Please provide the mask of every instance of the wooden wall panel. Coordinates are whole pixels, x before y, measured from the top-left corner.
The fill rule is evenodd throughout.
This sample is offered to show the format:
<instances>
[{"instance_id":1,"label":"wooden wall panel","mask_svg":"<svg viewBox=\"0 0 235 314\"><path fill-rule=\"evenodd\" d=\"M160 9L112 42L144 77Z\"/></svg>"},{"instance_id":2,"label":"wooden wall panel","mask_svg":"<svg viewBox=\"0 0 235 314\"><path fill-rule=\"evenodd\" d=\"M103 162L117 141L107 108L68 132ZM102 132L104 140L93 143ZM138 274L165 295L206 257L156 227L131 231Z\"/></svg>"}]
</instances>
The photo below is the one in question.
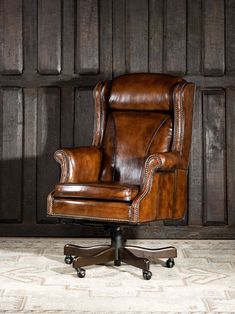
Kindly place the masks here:
<instances>
[{"instance_id":1,"label":"wooden wall panel","mask_svg":"<svg viewBox=\"0 0 235 314\"><path fill-rule=\"evenodd\" d=\"M92 144L94 119L94 105L92 99L92 90L84 90L76 89L75 98L75 115L74 138L74 145L77 146L88 146Z\"/></svg>"},{"instance_id":2,"label":"wooden wall panel","mask_svg":"<svg viewBox=\"0 0 235 314\"><path fill-rule=\"evenodd\" d=\"M22 20L22 0L8 1L10 0L1 0L0 3L0 73L7 74L18 74L22 73L23 67L23 43Z\"/></svg>"},{"instance_id":3,"label":"wooden wall panel","mask_svg":"<svg viewBox=\"0 0 235 314\"><path fill-rule=\"evenodd\" d=\"M49 0L51 1L43 0L39 0L38 3L38 72L41 74L59 74L61 70L61 0Z\"/></svg>"},{"instance_id":4,"label":"wooden wall panel","mask_svg":"<svg viewBox=\"0 0 235 314\"><path fill-rule=\"evenodd\" d=\"M91 144L92 140L94 109L92 90L97 82L131 72L160 72L183 75L186 80L194 82L197 86L193 123L193 133L188 186L189 195L188 210L182 220L170 222L158 222L133 230L128 234L134 237L222 238L235 238L235 162L234 122L235 82L235 0L32 0L0 0L0 181L0 235L34 235L49 236L104 235L102 229L82 227L71 220L46 218L46 197L60 177L59 165L54 161L53 154L57 148Z\"/></svg>"},{"instance_id":5,"label":"wooden wall panel","mask_svg":"<svg viewBox=\"0 0 235 314\"><path fill-rule=\"evenodd\" d=\"M126 51L125 47L126 31L126 0L113 0L113 20L112 18L113 24L113 72L114 76L117 76L121 74L126 72Z\"/></svg>"},{"instance_id":6,"label":"wooden wall panel","mask_svg":"<svg viewBox=\"0 0 235 314\"><path fill-rule=\"evenodd\" d=\"M227 138L227 194L228 222L229 225L235 225L235 135L235 88L227 89L226 97L227 101L226 102L226 112L227 132L226 131Z\"/></svg>"},{"instance_id":7,"label":"wooden wall panel","mask_svg":"<svg viewBox=\"0 0 235 314\"><path fill-rule=\"evenodd\" d=\"M126 60L127 72L148 72L148 0L127 0L126 3Z\"/></svg>"},{"instance_id":8,"label":"wooden wall panel","mask_svg":"<svg viewBox=\"0 0 235 314\"><path fill-rule=\"evenodd\" d=\"M225 143L225 96L223 90L203 91L203 126L204 132L203 136L204 152L204 215L204 224L219 223L226 224L226 195L225 172L226 168L225 151L226 148Z\"/></svg>"},{"instance_id":9,"label":"wooden wall panel","mask_svg":"<svg viewBox=\"0 0 235 314\"><path fill-rule=\"evenodd\" d=\"M202 20L201 16L202 4L202 0L189 0L187 10L188 8L188 15L187 38L187 73L190 74L199 74L201 70L201 39L202 41L201 34L202 34L201 30L202 24L201 26Z\"/></svg>"},{"instance_id":10,"label":"wooden wall panel","mask_svg":"<svg viewBox=\"0 0 235 314\"><path fill-rule=\"evenodd\" d=\"M225 1L226 9L226 14L225 18L226 24L226 72L234 73L235 71L235 17L235 1L233 0L227 0Z\"/></svg>"},{"instance_id":11,"label":"wooden wall panel","mask_svg":"<svg viewBox=\"0 0 235 314\"><path fill-rule=\"evenodd\" d=\"M99 24L100 44L99 46L100 50L100 73L105 77L108 79L112 78L112 1L108 0L100 0L99 4L100 4L99 10L100 14L100 26Z\"/></svg>"},{"instance_id":12,"label":"wooden wall panel","mask_svg":"<svg viewBox=\"0 0 235 314\"><path fill-rule=\"evenodd\" d=\"M46 201L48 193L53 190L55 184L59 179L59 167L53 158L53 154L60 146L60 89L56 87L48 87L38 89L37 126L37 223L49 221L50 219L46 218ZM57 221L51 220L55 223Z\"/></svg>"},{"instance_id":13,"label":"wooden wall panel","mask_svg":"<svg viewBox=\"0 0 235 314\"><path fill-rule=\"evenodd\" d=\"M98 28L99 24L98 15L98 4L97 0L77 0L77 25L76 48L76 72L82 74L97 73L99 70L99 35Z\"/></svg>"},{"instance_id":14,"label":"wooden wall panel","mask_svg":"<svg viewBox=\"0 0 235 314\"><path fill-rule=\"evenodd\" d=\"M37 175L36 171L37 145L37 88L25 88L24 91L24 148L23 181L23 204L22 204L24 211L24 223L36 223L36 183L35 185Z\"/></svg>"},{"instance_id":15,"label":"wooden wall panel","mask_svg":"<svg viewBox=\"0 0 235 314\"><path fill-rule=\"evenodd\" d=\"M61 94L61 146L64 147L72 147L74 144L74 88L70 87L67 87L62 89Z\"/></svg>"},{"instance_id":16,"label":"wooden wall panel","mask_svg":"<svg viewBox=\"0 0 235 314\"><path fill-rule=\"evenodd\" d=\"M1 108L0 125L1 147L0 152L0 159L1 163L0 170L0 220L21 222L22 212L22 167L23 145L23 114L22 91L20 88L1 88L0 93L0 104Z\"/></svg>"},{"instance_id":17,"label":"wooden wall panel","mask_svg":"<svg viewBox=\"0 0 235 314\"><path fill-rule=\"evenodd\" d=\"M164 33L163 35L164 28L163 30L164 20L164 9L163 0L150 0L149 3L149 71L158 73L162 72L163 66L163 39Z\"/></svg>"},{"instance_id":18,"label":"wooden wall panel","mask_svg":"<svg viewBox=\"0 0 235 314\"><path fill-rule=\"evenodd\" d=\"M224 0L203 0L203 10L204 14L203 18L204 26L204 40L203 44L204 48L204 75L223 75L225 66L224 53Z\"/></svg>"},{"instance_id":19,"label":"wooden wall panel","mask_svg":"<svg viewBox=\"0 0 235 314\"><path fill-rule=\"evenodd\" d=\"M203 138L202 129L202 93L200 89L197 89L195 100L194 108L193 123L193 130L191 148L190 156L189 175L189 196L188 211L189 215L188 220L189 225L202 225L203 201L203 148L202 142Z\"/></svg>"},{"instance_id":20,"label":"wooden wall panel","mask_svg":"<svg viewBox=\"0 0 235 314\"><path fill-rule=\"evenodd\" d=\"M68 75L72 75L74 71L74 56L75 58L74 50L75 44L74 46L75 36L75 1L73 0L67 0L62 2L63 4L63 10L62 23L63 27L62 34L62 46L63 68L63 74Z\"/></svg>"},{"instance_id":21,"label":"wooden wall panel","mask_svg":"<svg viewBox=\"0 0 235 314\"><path fill-rule=\"evenodd\" d=\"M186 4L185 0L164 0L165 6L165 27L164 25L165 31L166 41L164 46L165 62L164 71L169 73L173 73L184 74L186 71L186 27L185 29L186 21Z\"/></svg>"}]
</instances>

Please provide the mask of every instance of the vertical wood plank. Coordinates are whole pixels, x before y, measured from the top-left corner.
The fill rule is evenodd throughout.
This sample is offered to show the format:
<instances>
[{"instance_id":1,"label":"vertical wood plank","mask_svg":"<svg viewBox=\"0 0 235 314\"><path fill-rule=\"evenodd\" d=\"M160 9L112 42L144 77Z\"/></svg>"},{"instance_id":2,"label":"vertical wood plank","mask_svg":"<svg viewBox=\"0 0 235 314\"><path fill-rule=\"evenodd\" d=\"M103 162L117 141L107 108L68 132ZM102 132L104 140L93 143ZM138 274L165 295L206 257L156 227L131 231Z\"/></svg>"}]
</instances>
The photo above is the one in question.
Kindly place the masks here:
<instances>
[{"instance_id":1,"label":"vertical wood plank","mask_svg":"<svg viewBox=\"0 0 235 314\"><path fill-rule=\"evenodd\" d=\"M187 10L188 17L187 21L188 21L187 44L187 73L190 74L199 74L201 69L201 19L202 5L201 0L188 0L188 7L187 5L188 12Z\"/></svg>"},{"instance_id":2,"label":"vertical wood plank","mask_svg":"<svg viewBox=\"0 0 235 314\"><path fill-rule=\"evenodd\" d=\"M61 70L61 0L49 0L51 1L43 0L38 0L38 72L41 74L59 74Z\"/></svg>"},{"instance_id":3,"label":"vertical wood plank","mask_svg":"<svg viewBox=\"0 0 235 314\"><path fill-rule=\"evenodd\" d=\"M165 57L164 64L165 71L169 73L184 74L186 71L186 0L165 0L165 34L164 53Z\"/></svg>"},{"instance_id":4,"label":"vertical wood plank","mask_svg":"<svg viewBox=\"0 0 235 314\"><path fill-rule=\"evenodd\" d=\"M234 138L235 130L235 123L234 125L235 117L235 88L227 89L226 98L226 124L227 146L227 196L228 218L228 225L235 225L235 136Z\"/></svg>"},{"instance_id":5,"label":"vertical wood plank","mask_svg":"<svg viewBox=\"0 0 235 314\"><path fill-rule=\"evenodd\" d=\"M24 164L23 168L24 172L23 189L23 199L24 219L24 223L30 224L36 222L36 171L37 139L37 88L25 88L24 91Z\"/></svg>"},{"instance_id":6,"label":"vertical wood plank","mask_svg":"<svg viewBox=\"0 0 235 314\"><path fill-rule=\"evenodd\" d=\"M113 0L113 73L114 77L125 73L126 69L126 49L125 45L126 23L125 25L126 17L126 0Z\"/></svg>"},{"instance_id":7,"label":"vertical wood plank","mask_svg":"<svg viewBox=\"0 0 235 314\"><path fill-rule=\"evenodd\" d=\"M226 72L231 73L235 73L235 17L235 1L233 0L227 0L225 1L226 9L226 15L225 19L226 23Z\"/></svg>"},{"instance_id":8,"label":"vertical wood plank","mask_svg":"<svg viewBox=\"0 0 235 314\"><path fill-rule=\"evenodd\" d=\"M126 54L127 72L148 72L148 0L127 0L126 3Z\"/></svg>"},{"instance_id":9,"label":"vertical wood plank","mask_svg":"<svg viewBox=\"0 0 235 314\"><path fill-rule=\"evenodd\" d=\"M61 147L72 147L74 143L74 88L70 87L63 87L61 91Z\"/></svg>"},{"instance_id":10,"label":"vertical wood plank","mask_svg":"<svg viewBox=\"0 0 235 314\"><path fill-rule=\"evenodd\" d=\"M77 0L77 25L76 48L76 73L84 74L95 73L99 72L99 33L98 28L99 24L98 13L98 4L97 0Z\"/></svg>"},{"instance_id":11,"label":"vertical wood plank","mask_svg":"<svg viewBox=\"0 0 235 314\"><path fill-rule=\"evenodd\" d=\"M202 191L203 183L203 173L202 168L203 170L202 149L203 149L202 144L202 103L201 98L202 100L202 95L201 91L197 88L193 117L193 127L191 149L190 157L189 174L189 185L188 194L189 198L188 205L189 210L188 211L188 221L189 225L202 225L202 219L203 197Z\"/></svg>"},{"instance_id":12,"label":"vertical wood plank","mask_svg":"<svg viewBox=\"0 0 235 314\"><path fill-rule=\"evenodd\" d=\"M23 44L22 21L22 0L8 1L10 0L1 0L0 3L0 73L5 74L21 74L23 69Z\"/></svg>"},{"instance_id":13,"label":"vertical wood plank","mask_svg":"<svg viewBox=\"0 0 235 314\"><path fill-rule=\"evenodd\" d=\"M63 52L63 74L70 75L74 74L74 38L75 40L74 33L75 29L74 25L75 19L75 5L74 0L63 0L63 46L62 44Z\"/></svg>"},{"instance_id":14,"label":"vertical wood plank","mask_svg":"<svg viewBox=\"0 0 235 314\"><path fill-rule=\"evenodd\" d=\"M112 77L112 1L108 0L101 0L99 1L100 7L100 26L99 30L100 34L100 72L102 73L102 77L109 79L113 78Z\"/></svg>"},{"instance_id":15,"label":"vertical wood plank","mask_svg":"<svg viewBox=\"0 0 235 314\"><path fill-rule=\"evenodd\" d=\"M75 146L90 146L92 142L93 133L94 119L94 107L92 95L92 90L84 90L76 89L75 98L75 123L74 132L75 132L74 136Z\"/></svg>"},{"instance_id":16,"label":"vertical wood plank","mask_svg":"<svg viewBox=\"0 0 235 314\"><path fill-rule=\"evenodd\" d=\"M224 0L203 0L204 22L204 44L203 42L204 50L204 61L203 65L204 71L204 75L223 75L225 66L224 53Z\"/></svg>"},{"instance_id":17,"label":"vertical wood plank","mask_svg":"<svg viewBox=\"0 0 235 314\"><path fill-rule=\"evenodd\" d=\"M163 18L164 14L163 13L163 8L164 8L162 0L150 0L149 5L149 68L150 72L155 72L159 73L162 72L163 64L163 22L164 24Z\"/></svg>"},{"instance_id":18,"label":"vertical wood plank","mask_svg":"<svg viewBox=\"0 0 235 314\"><path fill-rule=\"evenodd\" d=\"M23 115L22 92L21 88L0 88L0 105L1 109L0 124L1 146L0 153L1 151L0 182L0 220L20 222L21 221L22 199L21 195L22 193L22 161L23 133Z\"/></svg>"},{"instance_id":19,"label":"vertical wood plank","mask_svg":"<svg viewBox=\"0 0 235 314\"><path fill-rule=\"evenodd\" d=\"M24 0L24 21L23 25L24 37L24 54L25 58L24 67L24 75L31 78L32 82L33 80L33 76L36 74L37 70L37 1L33 0Z\"/></svg>"},{"instance_id":20,"label":"vertical wood plank","mask_svg":"<svg viewBox=\"0 0 235 314\"><path fill-rule=\"evenodd\" d=\"M226 223L226 194L225 171L226 169L225 152L225 96L223 90L216 90L212 91L203 91L203 108L204 150L204 224Z\"/></svg>"},{"instance_id":21,"label":"vertical wood plank","mask_svg":"<svg viewBox=\"0 0 235 314\"><path fill-rule=\"evenodd\" d=\"M59 167L53 157L54 153L60 146L60 89L56 87L50 87L46 88L40 88L38 91L38 100L37 141L37 222L41 223L50 221L55 223L59 220L55 219L46 218L47 196L54 188L55 183L59 181Z\"/></svg>"}]
</instances>

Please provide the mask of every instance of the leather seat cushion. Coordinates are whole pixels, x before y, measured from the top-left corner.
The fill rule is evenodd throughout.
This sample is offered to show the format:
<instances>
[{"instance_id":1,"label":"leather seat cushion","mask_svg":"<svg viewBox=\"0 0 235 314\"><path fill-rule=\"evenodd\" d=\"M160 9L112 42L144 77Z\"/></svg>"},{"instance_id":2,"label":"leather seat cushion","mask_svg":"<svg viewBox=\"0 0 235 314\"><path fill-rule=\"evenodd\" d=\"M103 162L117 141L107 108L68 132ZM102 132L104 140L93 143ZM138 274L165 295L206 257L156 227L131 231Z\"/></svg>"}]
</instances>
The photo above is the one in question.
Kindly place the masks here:
<instances>
[{"instance_id":1,"label":"leather seat cushion","mask_svg":"<svg viewBox=\"0 0 235 314\"><path fill-rule=\"evenodd\" d=\"M134 185L121 185L118 183L114 183L99 182L95 183L89 183L75 184L71 183L63 184L59 184L55 186L54 197L59 198L64 198L66 197L71 198L94 199L121 201L129 202L133 200L136 196L138 194L139 190L138 186Z\"/></svg>"}]
</instances>

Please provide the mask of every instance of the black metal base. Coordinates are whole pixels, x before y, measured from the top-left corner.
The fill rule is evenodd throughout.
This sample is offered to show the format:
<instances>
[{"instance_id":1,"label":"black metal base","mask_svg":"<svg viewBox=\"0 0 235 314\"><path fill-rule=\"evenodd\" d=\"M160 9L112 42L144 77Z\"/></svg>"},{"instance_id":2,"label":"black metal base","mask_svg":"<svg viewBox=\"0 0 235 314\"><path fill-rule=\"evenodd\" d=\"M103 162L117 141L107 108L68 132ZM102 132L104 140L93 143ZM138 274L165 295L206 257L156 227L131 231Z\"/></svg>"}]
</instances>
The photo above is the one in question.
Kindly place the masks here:
<instances>
[{"instance_id":1,"label":"black metal base","mask_svg":"<svg viewBox=\"0 0 235 314\"><path fill-rule=\"evenodd\" d=\"M137 246L128 246L123 239L120 227L111 228L111 245L99 245L88 247L81 247L76 245L70 244L65 245L64 250L66 264L73 264L73 266L77 271L78 277L82 278L85 277L85 271L82 267L90 265L104 264L113 260L115 266L120 266L122 262L133 266L142 269L143 273L143 278L148 281L152 276L150 269L150 261L156 262L163 258L168 258L166 262L166 267L171 268L174 266L174 258L177 257L177 251L175 247L167 247L155 249L145 248Z\"/></svg>"}]
</instances>

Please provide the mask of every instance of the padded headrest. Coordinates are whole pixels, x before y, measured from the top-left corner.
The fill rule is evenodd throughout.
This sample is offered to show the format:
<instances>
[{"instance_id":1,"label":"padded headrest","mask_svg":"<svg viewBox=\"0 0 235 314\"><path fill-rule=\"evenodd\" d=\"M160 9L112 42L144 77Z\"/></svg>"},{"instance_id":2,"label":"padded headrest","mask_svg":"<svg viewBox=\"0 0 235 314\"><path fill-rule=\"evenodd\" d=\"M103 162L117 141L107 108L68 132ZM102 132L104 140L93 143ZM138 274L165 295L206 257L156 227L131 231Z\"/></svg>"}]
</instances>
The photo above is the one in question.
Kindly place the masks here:
<instances>
[{"instance_id":1,"label":"padded headrest","mask_svg":"<svg viewBox=\"0 0 235 314\"><path fill-rule=\"evenodd\" d=\"M112 82L109 99L109 105L112 109L123 110L147 110L153 111L157 110L164 111L168 111L172 109L172 94L173 88L175 84L183 81L183 79L179 77L163 74L156 74L144 73L142 74L129 74L120 76L112 80Z\"/></svg>"}]
</instances>

